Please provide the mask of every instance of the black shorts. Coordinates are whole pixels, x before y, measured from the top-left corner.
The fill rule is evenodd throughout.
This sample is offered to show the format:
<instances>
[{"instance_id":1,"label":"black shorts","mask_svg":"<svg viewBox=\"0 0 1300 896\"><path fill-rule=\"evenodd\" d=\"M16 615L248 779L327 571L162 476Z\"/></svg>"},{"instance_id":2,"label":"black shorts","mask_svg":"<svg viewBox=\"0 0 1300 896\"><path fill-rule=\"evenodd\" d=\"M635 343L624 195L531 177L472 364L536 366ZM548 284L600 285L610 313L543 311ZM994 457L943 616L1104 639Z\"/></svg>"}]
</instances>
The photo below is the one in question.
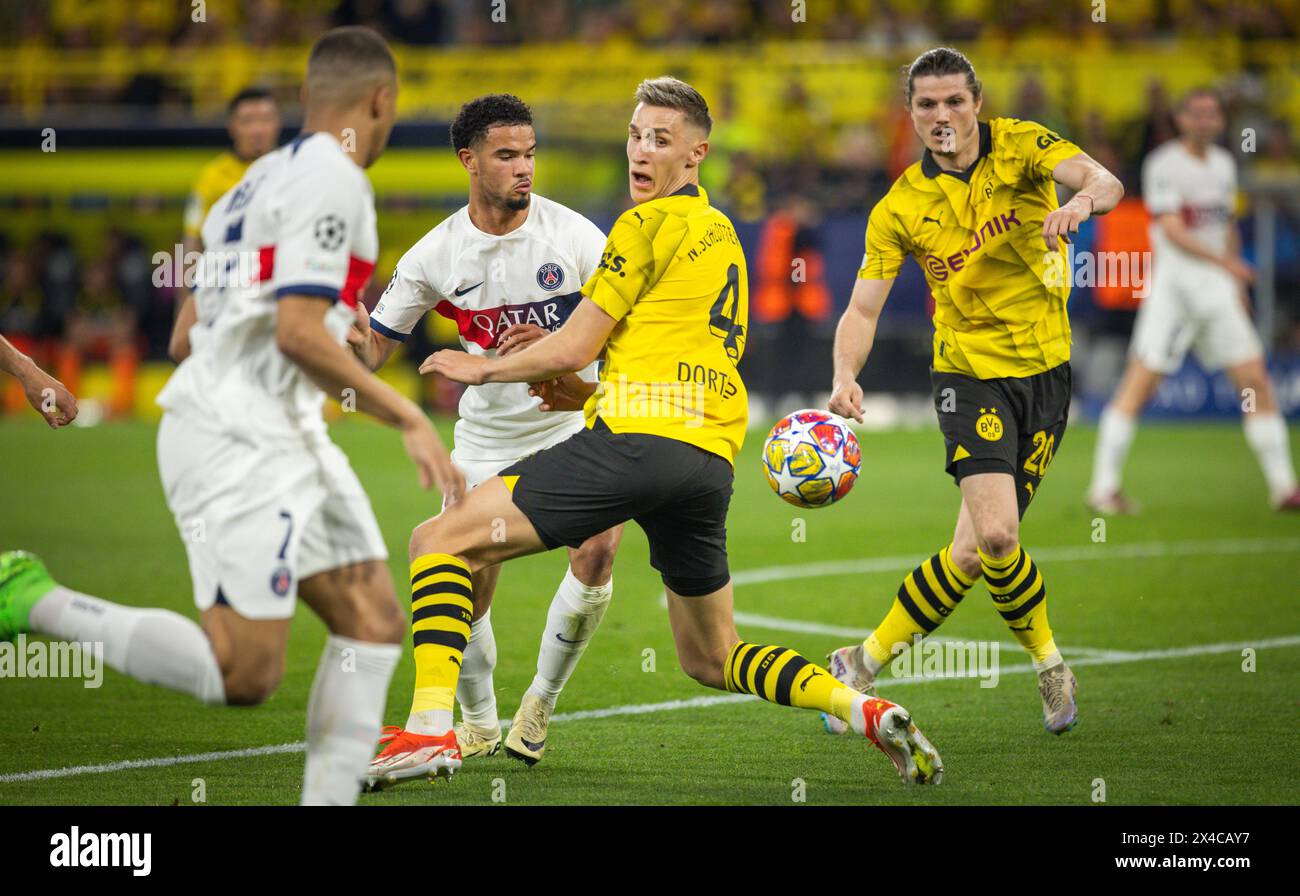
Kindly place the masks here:
<instances>
[{"instance_id":1,"label":"black shorts","mask_svg":"<svg viewBox=\"0 0 1300 896\"><path fill-rule=\"evenodd\" d=\"M1019 513L1022 518L1064 437L1071 395L1071 371L1068 361L1042 373L1022 378L1010 377L982 380L956 373L931 372L935 405L945 442L948 473L959 483L965 476L989 472L1005 472L1014 476Z\"/></svg>"},{"instance_id":2,"label":"black shorts","mask_svg":"<svg viewBox=\"0 0 1300 896\"><path fill-rule=\"evenodd\" d=\"M682 596L700 596L720 589L729 579L726 546L726 518L733 489L734 470L723 457L674 439L639 433L615 434L598 418L593 429L584 429L560 444L522 459L499 473L503 477L518 476L512 487L513 502L527 516L548 550L563 545L575 548L591 537L627 520L635 520L648 537L651 563L667 587Z\"/></svg>"}]
</instances>

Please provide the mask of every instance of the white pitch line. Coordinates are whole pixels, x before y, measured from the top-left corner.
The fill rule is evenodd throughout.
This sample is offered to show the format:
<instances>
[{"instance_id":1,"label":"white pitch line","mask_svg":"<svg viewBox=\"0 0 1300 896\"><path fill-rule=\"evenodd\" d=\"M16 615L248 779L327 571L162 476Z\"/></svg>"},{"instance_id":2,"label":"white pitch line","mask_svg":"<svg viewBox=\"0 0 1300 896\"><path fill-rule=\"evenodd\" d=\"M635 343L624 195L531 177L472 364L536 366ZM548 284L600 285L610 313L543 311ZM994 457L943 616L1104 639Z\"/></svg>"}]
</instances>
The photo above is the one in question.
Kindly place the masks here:
<instances>
[{"instance_id":1,"label":"white pitch line","mask_svg":"<svg viewBox=\"0 0 1300 896\"><path fill-rule=\"evenodd\" d=\"M1095 544L1074 547L1062 546L1036 548L1032 556L1039 562L1103 561L1121 559L1145 559L1169 556L1229 555L1283 552L1300 552L1300 538L1260 538L1256 539L1231 539L1177 542L1143 542L1123 545ZM897 555L890 557L861 558L854 560L765 567L737 572L732 577L733 584L738 586L799 578L862 574L911 570L924 558L917 555Z\"/></svg>"},{"instance_id":2,"label":"white pitch line","mask_svg":"<svg viewBox=\"0 0 1300 896\"><path fill-rule=\"evenodd\" d=\"M75 776L85 774L98 774L137 769L164 767L184 764L261 756L266 755L303 752L306 746L304 742L299 742L235 750L219 751L181 756L134 760L125 760L102 764L77 766L0 775L0 783L9 783Z\"/></svg>"},{"instance_id":3,"label":"white pitch line","mask_svg":"<svg viewBox=\"0 0 1300 896\"><path fill-rule=\"evenodd\" d=\"M1092 545L1084 547L1045 547L1034 551L1039 561L1062 562L1178 556L1219 555L1300 551L1300 539L1266 538L1181 542L1149 542L1124 545ZM304 752L303 742L243 749L22 772L0 775L0 784L242 758ZM918 561L914 555L903 555L845 561L768 567L738 572L732 577L735 585L753 584L799 578L911 570ZM1114 664L1233 651L1248 647L1263 648L1300 644L1299 636L1248 643L1192 646L1161 651L1126 652L1074 647L1068 648L1079 657L1071 662L1076 666ZM722 695L558 714L551 721L587 720L729 704L753 698L746 695ZM867 630L737 612L736 621L742 624L789 631L857 638L866 637ZM1016 674L1032 671L1032 666L1024 665L1002 669L999 674ZM925 678L897 678L891 684L911 684L929 680Z\"/></svg>"},{"instance_id":4,"label":"white pitch line","mask_svg":"<svg viewBox=\"0 0 1300 896\"><path fill-rule=\"evenodd\" d=\"M865 639L873 630L834 625L755 614L736 610L733 614L735 623L762 629L844 637L859 641ZM1061 648L1073 656L1120 658L1128 656L1128 652L1068 645ZM926 642L972 641L956 636L933 636L926 638ZM1021 650L1021 644L1010 641L996 641L1002 649Z\"/></svg>"},{"instance_id":5,"label":"white pitch line","mask_svg":"<svg viewBox=\"0 0 1300 896\"><path fill-rule=\"evenodd\" d=\"M126 760L98 765L87 765L5 774L0 774L0 784L25 782L90 774L94 774L271 755L304 752L306 743L292 743L244 749L137 760ZM1073 661L1072 666L1115 665L1146 661L1238 652L1247 648L1256 650L1300 645L1300 634L1256 641L1209 644L1136 652L1115 656L1086 657ZM758 699L748 695L717 695L647 704L638 704L558 714L552 718L554 722L596 719L726 705ZM935 681L937 676L882 680L882 686L891 687ZM1033 671L1031 664L1023 664L999 669L999 675L1027 674Z\"/></svg>"}]
</instances>

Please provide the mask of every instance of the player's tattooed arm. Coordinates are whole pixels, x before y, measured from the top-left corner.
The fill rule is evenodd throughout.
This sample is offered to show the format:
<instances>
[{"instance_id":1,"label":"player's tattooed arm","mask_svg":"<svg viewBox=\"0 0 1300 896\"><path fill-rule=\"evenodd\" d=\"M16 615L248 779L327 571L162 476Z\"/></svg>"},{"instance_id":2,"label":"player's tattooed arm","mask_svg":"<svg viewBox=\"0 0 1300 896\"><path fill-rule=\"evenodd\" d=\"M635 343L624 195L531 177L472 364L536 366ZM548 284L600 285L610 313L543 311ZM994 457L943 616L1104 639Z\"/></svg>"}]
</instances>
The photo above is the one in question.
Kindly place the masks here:
<instances>
[{"instance_id":1,"label":"player's tattooed arm","mask_svg":"<svg viewBox=\"0 0 1300 896\"><path fill-rule=\"evenodd\" d=\"M420 366L420 373L436 372L454 381L474 386L489 382L540 382L553 379L585 368L598 356L617 321L589 299L584 298L566 322L557 331L506 357L488 358L456 350L443 350L430 355Z\"/></svg>"},{"instance_id":2,"label":"player's tattooed arm","mask_svg":"<svg viewBox=\"0 0 1300 896\"><path fill-rule=\"evenodd\" d=\"M848 307L837 325L833 351L834 373L831 398L828 407L832 412L862 422L863 418L862 399L863 391L856 379L866 362L873 344L879 317L890 292L895 278L883 279L864 279L857 279Z\"/></svg>"},{"instance_id":3,"label":"player's tattooed arm","mask_svg":"<svg viewBox=\"0 0 1300 896\"><path fill-rule=\"evenodd\" d=\"M1123 184L1104 167L1085 153L1080 152L1056 164L1052 171L1052 179L1076 193L1069 201L1045 217L1043 228L1044 243L1050 252L1059 248L1059 238L1070 242L1070 234L1077 233L1080 224L1095 215L1103 215L1112 210L1124 196Z\"/></svg>"},{"instance_id":4,"label":"player's tattooed arm","mask_svg":"<svg viewBox=\"0 0 1300 896\"><path fill-rule=\"evenodd\" d=\"M53 429L66 425L76 418L78 411L76 399L62 383L42 370L31 358L21 352L0 335L0 370L13 375L23 387L25 396L33 408L44 417L48 425Z\"/></svg>"}]
</instances>

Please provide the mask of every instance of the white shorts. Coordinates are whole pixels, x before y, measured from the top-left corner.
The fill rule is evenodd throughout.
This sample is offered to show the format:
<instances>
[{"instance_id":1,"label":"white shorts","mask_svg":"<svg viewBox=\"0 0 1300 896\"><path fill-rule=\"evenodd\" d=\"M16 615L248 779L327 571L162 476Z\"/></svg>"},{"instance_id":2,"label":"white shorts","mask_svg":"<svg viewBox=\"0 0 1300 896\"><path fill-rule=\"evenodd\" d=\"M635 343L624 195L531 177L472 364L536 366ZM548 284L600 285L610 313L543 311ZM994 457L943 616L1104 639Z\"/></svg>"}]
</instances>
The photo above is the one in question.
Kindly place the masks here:
<instances>
[{"instance_id":1,"label":"white shorts","mask_svg":"<svg viewBox=\"0 0 1300 896\"><path fill-rule=\"evenodd\" d=\"M1190 348L1206 370L1215 371L1263 356L1262 344L1248 315L1240 302L1238 285L1234 278L1219 266L1195 261L1178 260L1166 262L1157 261L1150 294L1141 302L1136 320L1130 353L1152 371L1165 375L1176 373Z\"/></svg>"},{"instance_id":2,"label":"white shorts","mask_svg":"<svg viewBox=\"0 0 1300 896\"><path fill-rule=\"evenodd\" d=\"M232 438L172 414L165 414L158 433L158 463L167 502L174 516L187 551L196 603L201 612L222 601L247 619L286 619L293 615L298 583L319 573L358 562L387 559L387 550L369 502L344 453L324 436L309 447L274 450Z\"/></svg>"},{"instance_id":3,"label":"white shorts","mask_svg":"<svg viewBox=\"0 0 1300 896\"><path fill-rule=\"evenodd\" d=\"M452 461L465 475L467 489L472 489L498 475L502 470L524 458L558 444L566 440L585 427L579 426L570 431L561 431L559 435L544 442L522 448L518 456L504 459L480 459L465 456L458 450L453 450L451 454ZM442 509L446 508L446 498L443 497Z\"/></svg>"}]
</instances>

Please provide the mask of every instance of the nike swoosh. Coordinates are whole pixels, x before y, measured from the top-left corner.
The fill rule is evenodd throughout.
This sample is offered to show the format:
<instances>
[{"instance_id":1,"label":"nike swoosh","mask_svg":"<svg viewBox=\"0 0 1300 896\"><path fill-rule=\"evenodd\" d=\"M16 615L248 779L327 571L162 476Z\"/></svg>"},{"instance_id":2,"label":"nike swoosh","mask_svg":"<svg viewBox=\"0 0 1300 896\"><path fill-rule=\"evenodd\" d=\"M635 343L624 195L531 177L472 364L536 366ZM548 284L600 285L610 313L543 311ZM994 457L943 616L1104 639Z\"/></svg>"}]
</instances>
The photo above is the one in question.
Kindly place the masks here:
<instances>
[{"instance_id":1,"label":"nike swoosh","mask_svg":"<svg viewBox=\"0 0 1300 896\"><path fill-rule=\"evenodd\" d=\"M579 644L584 643L586 639L571 640L563 638L559 633L556 633L556 638L560 641L567 644Z\"/></svg>"},{"instance_id":2,"label":"nike swoosh","mask_svg":"<svg viewBox=\"0 0 1300 896\"><path fill-rule=\"evenodd\" d=\"M521 738L521 743L532 752L539 752L544 748L545 740L536 743L528 741L525 739Z\"/></svg>"},{"instance_id":3,"label":"nike swoosh","mask_svg":"<svg viewBox=\"0 0 1300 896\"><path fill-rule=\"evenodd\" d=\"M480 283L463 289L458 288L453 290L456 297L460 297L472 291L482 285L486 281L480 281Z\"/></svg>"}]
</instances>

